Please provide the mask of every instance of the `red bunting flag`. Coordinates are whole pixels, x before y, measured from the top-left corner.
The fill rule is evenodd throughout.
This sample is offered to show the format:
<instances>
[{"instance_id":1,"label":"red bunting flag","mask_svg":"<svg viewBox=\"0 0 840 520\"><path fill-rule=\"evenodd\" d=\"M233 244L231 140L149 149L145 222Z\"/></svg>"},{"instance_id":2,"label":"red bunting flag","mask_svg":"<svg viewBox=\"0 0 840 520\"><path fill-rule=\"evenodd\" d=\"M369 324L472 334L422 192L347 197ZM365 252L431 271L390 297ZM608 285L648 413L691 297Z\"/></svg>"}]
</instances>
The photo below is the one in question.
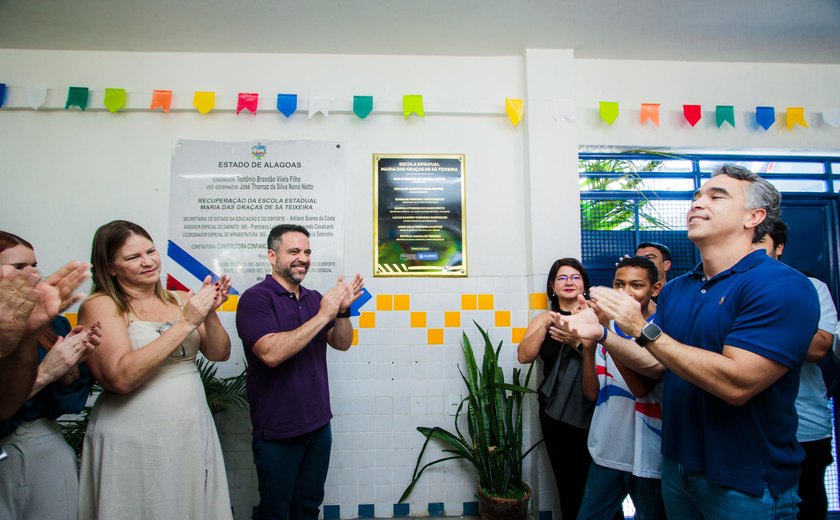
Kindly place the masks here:
<instances>
[{"instance_id":1,"label":"red bunting flag","mask_svg":"<svg viewBox=\"0 0 840 520\"><path fill-rule=\"evenodd\" d=\"M259 93L238 93L238 99L236 113L237 115L244 109L249 111L255 115L257 111Z\"/></svg>"},{"instance_id":2,"label":"red bunting flag","mask_svg":"<svg viewBox=\"0 0 840 520\"><path fill-rule=\"evenodd\" d=\"M693 128L700 120L702 116L701 105L684 105L684 117Z\"/></svg>"}]
</instances>

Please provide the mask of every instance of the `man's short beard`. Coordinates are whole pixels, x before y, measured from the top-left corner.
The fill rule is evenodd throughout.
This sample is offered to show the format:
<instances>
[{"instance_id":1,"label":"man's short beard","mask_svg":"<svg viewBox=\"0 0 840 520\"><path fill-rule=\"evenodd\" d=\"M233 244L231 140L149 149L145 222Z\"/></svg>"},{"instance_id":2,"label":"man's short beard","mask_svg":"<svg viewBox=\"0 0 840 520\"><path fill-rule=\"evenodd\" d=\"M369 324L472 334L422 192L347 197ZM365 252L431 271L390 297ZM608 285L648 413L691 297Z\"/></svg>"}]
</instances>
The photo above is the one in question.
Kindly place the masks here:
<instances>
[{"instance_id":1,"label":"man's short beard","mask_svg":"<svg viewBox=\"0 0 840 520\"><path fill-rule=\"evenodd\" d=\"M296 278L295 274L292 270L291 266L283 268L280 268L277 274L282 278L290 283L299 284L305 279L308 269L300 277L300 279Z\"/></svg>"}]
</instances>

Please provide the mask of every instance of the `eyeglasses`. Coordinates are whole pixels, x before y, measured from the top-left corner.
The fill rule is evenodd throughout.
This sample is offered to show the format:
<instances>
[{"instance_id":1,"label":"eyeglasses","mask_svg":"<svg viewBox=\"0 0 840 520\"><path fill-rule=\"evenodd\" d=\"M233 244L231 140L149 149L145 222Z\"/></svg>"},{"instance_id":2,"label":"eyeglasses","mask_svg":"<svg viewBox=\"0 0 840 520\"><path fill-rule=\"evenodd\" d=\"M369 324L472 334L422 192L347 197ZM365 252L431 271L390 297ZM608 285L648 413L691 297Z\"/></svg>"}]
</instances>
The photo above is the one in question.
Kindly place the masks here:
<instances>
[{"instance_id":1,"label":"eyeglasses","mask_svg":"<svg viewBox=\"0 0 840 520\"><path fill-rule=\"evenodd\" d=\"M186 356L185 348L184 348L182 343L178 347L170 356L176 358L181 358ZM156 330L161 336L170 329L172 328L173 324L172 322L165 322Z\"/></svg>"},{"instance_id":2,"label":"eyeglasses","mask_svg":"<svg viewBox=\"0 0 840 520\"><path fill-rule=\"evenodd\" d=\"M559 275L555 277L555 282L560 281L558 282L565 283L570 280L574 282L578 282L582 281L582 276L578 274L574 274L572 275Z\"/></svg>"}]
</instances>

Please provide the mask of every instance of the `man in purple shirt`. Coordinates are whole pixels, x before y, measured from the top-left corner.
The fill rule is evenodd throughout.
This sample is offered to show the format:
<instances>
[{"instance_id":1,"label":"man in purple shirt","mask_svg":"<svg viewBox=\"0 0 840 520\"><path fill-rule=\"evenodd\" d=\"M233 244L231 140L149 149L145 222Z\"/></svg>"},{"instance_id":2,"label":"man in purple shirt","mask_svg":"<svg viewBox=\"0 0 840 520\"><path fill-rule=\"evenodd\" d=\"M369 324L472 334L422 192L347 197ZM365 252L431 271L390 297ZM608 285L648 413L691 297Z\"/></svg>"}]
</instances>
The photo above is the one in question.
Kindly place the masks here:
<instances>
[{"instance_id":1,"label":"man in purple shirt","mask_svg":"<svg viewBox=\"0 0 840 520\"><path fill-rule=\"evenodd\" d=\"M345 352L352 345L353 329L350 320L350 306L361 294L363 279L358 275L348 284L339 276L336 285L323 295L300 285L309 270L311 253L308 230L300 226L283 224L273 228L268 237L268 259L272 266L272 274L246 291L239 299L236 321L238 333L243 342L248 368L246 379L253 431L252 445L259 484L260 502L256 519L317 519L323 499L332 439L330 426L331 414L326 357L326 345Z\"/></svg>"}]
</instances>

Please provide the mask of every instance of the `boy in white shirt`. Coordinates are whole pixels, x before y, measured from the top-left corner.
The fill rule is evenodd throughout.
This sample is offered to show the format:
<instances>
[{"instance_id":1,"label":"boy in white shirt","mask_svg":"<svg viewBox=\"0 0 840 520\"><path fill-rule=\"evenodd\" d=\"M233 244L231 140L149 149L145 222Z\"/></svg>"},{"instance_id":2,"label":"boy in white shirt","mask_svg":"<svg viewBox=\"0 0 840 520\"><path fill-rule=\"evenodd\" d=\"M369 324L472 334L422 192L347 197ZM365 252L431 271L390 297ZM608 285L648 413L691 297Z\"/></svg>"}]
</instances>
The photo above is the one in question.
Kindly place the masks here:
<instances>
[{"instance_id":1,"label":"boy in white shirt","mask_svg":"<svg viewBox=\"0 0 840 520\"><path fill-rule=\"evenodd\" d=\"M593 460L586 483L585 493L578 520L596 520L606 518L620 507L628 493L636 506L636 519L665 519L665 511L661 493L661 384L624 366L611 356L605 347L590 341L584 341L584 357L582 383L584 394L597 402L588 437L588 447ZM651 300L661 289L656 265L647 258L637 256L622 259L617 265L612 288L625 291L639 302L645 318L650 322L653 318L656 306ZM615 323L610 323L610 329L617 334L628 337Z\"/></svg>"}]
</instances>

